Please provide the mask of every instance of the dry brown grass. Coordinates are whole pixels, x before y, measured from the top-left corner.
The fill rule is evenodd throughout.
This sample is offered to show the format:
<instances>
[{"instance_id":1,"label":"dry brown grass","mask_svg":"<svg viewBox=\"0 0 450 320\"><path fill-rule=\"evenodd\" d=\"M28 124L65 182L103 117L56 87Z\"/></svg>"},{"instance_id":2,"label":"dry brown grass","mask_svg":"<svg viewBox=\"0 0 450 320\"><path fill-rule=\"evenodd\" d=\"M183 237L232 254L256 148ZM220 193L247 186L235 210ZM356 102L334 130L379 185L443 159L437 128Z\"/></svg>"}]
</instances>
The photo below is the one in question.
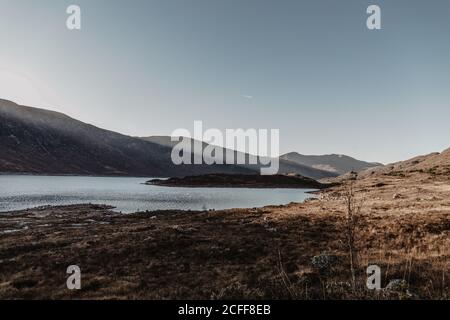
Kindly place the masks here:
<instances>
[{"instance_id":1,"label":"dry brown grass","mask_svg":"<svg viewBox=\"0 0 450 320\"><path fill-rule=\"evenodd\" d=\"M360 213L357 244L358 262L354 267L355 285L352 289L352 274L345 241L346 223L346 207L342 200L345 193L345 187L336 187L322 193L320 199L304 203L255 209L200 212L164 212L124 216L113 214L104 208L84 206L32 210L0 217L0 299L113 299L373 299L449 299L448 277L450 249L450 193L448 178L418 172L406 177L391 176L375 177L355 181L354 194L358 200L364 195L364 205ZM404 279L408 287L400 292L370 291L365 288L366 277L365 270L370 263L381 266L383 287L392 279ZM67 265L78 264L82 270L82 291L68 291L65 287ZM338 262L325 273L318 272L311 264L311 258L322 253L338 256ZM21 230L6 234L6 230Z\"/></svg>"}]
</instances>

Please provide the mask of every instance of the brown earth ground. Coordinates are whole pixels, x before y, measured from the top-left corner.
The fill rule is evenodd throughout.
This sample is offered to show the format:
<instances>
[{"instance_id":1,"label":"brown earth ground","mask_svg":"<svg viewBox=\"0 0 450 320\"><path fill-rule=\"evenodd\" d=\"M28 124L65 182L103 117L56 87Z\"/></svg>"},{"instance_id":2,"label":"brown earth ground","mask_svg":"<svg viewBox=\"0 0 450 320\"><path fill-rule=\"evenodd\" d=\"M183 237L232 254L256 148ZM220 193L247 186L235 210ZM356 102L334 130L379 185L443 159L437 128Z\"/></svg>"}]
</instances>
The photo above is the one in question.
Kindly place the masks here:
<instances>
[{"instance_id":1,"label":"brown earth ground","mask_svg":"<svg viewBox=\"0 0 450 320\"><path fill-rule=\"evenodd\" d=\"M356 197L363 200L357 240L359 258L356 289L352 289L344 231L345 209L342 185L321 191L319 199L302 203L253 209L195 212L152 212L128 215L117 214L102 206L84 205L35 209L0 215L0 299L232 299L236 298L259 299L396 299L410 298L431 299L450 299L448 276L450 256L450 172L441 173L417 171L405 173L390 172L367 177L355 182ZM404 279L407 286L397 290L368 291L365 287L367 264L376 264L381 267L383 288L393 279ZM66 290L66 267L77 264L82 270L82 289L77 291ZM319 272L311 263L312 258L320 254L337 255L337 264L324 272Z\"/></svg>"}]
</instances>

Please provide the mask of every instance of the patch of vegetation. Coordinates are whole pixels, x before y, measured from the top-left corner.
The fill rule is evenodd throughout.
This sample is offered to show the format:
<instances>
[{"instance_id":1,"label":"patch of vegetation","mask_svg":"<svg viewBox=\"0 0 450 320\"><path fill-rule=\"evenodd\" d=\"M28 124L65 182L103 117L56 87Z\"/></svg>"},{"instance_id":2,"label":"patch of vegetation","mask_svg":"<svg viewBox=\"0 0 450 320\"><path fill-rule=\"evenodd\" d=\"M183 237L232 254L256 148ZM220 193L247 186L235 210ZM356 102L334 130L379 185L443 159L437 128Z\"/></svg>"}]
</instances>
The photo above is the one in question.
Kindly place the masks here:
<instances>
[{"instance_id":1,"label":"patch of vegetation","mask_svg":"<svg viewBox=\"0 0 450 320\"><path fill-rule=\"evenodd\" d=\"M384 174L388 176L398 177L405 178L406 176L407 175L403 172L401 171L394 171Z\"/></svg>"}]
</instances>

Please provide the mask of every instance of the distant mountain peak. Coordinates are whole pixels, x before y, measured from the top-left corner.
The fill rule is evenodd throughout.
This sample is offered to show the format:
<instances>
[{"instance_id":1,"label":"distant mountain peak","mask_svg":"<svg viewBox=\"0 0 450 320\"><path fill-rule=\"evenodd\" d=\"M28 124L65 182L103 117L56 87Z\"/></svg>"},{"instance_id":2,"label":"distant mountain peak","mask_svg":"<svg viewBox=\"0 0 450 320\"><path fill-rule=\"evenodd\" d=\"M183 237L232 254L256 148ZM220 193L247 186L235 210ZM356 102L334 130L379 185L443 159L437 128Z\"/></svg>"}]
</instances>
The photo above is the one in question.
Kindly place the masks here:
<instances>
[{"instance_id":1,"label":"distant mountain peak","mask_svg":"<svg viewBox=\"0 0 450 320\"><path fill-rule=\"evenodd\" d=\"M286 160L300 164L327 171L339 174L339 175L344 174L348 172L353 171L357 172L365 170L369 168L382 165L378 163L374 163L358 160L349 156L342 154L313 155L306 155L300 154L296 152L292 152L281 156L280 158Z\"/></svg>"}]
</instances>

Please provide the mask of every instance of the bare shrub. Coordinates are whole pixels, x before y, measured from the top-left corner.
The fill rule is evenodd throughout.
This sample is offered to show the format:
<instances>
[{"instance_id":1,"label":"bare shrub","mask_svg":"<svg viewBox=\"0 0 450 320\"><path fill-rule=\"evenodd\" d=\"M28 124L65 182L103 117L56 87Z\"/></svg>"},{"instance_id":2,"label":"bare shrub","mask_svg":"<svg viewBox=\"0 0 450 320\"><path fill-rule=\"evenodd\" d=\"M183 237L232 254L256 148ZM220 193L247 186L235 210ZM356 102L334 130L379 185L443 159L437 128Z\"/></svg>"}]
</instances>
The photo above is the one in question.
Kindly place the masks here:
<instances>
[{"instance_id":1,"label":"bare shrub","mask_svg":"<svg viewBox=\"0 0 450 320\"><path fill-rule=\"evenodd\" d=\"M355 194L354 181L352 178L345 187L344 194L343 196L346 210L345 211L345 243L346 247L349 257L350 269L352 281L352 287L354 294L356 290L356 271L358 268L358 234L360 225L361 211L364 202L364 198L358 199Z\"/></svg>"}]
</instances>

